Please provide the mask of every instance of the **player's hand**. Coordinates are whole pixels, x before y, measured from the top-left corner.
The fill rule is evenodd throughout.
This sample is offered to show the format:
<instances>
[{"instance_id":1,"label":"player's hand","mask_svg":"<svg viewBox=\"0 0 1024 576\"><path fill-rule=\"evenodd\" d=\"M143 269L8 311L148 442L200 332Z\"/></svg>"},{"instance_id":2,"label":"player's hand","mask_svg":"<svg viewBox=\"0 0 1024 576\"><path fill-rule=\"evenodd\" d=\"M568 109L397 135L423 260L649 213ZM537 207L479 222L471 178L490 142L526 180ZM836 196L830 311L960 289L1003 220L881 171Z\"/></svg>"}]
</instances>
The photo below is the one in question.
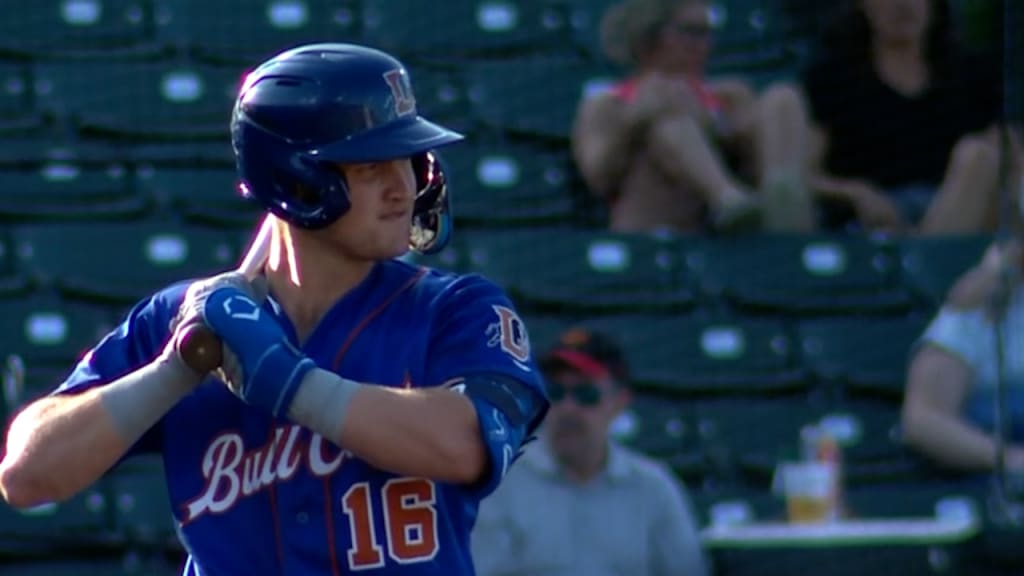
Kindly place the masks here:
<instances>
[{"instance_id":1,"label":"player's hand","mask_svg":"<svg viewBox=\"0 0 1024 576\"><path fill-rule=\"evenodd\" d=\"M217 287L205 297L201 311L203 320L221 340L225 347L223 365L219 371L229 388L246 403L266 409L276 416L282 417L286 414L305 375L315 367L315 363L293 345L276 319L268 313L244 290L232 285Z\"/></svg>"},{"instance_id":2,"label":"player's hand","mask_svg":"<svg viewBox=\"0 0 1024 576\"><path fill-rule=\"evenodd\" d=\"M177 313L170 323L170 332L174 334L183 327L202 322L202 312L207 298L214 290L224 287L232 287L244 291L257 302L262 303L267 293L266 280L261 276L251 282L241 273L233 271L220 274L193 282L186 290L184 298L180 305Z\"/></svg>"}]
</instances>

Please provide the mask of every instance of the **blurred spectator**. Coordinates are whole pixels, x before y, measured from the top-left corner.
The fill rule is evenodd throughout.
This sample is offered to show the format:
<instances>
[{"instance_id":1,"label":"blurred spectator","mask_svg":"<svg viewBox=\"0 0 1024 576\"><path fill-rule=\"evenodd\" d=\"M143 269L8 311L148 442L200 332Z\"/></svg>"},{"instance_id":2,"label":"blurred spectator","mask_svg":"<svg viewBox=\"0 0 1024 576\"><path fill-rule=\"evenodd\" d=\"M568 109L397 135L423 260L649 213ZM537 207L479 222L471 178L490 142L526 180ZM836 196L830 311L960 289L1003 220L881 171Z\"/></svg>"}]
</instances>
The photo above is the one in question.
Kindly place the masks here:
<instances>
[{"instance_id":1,"label":"blurred spectator","mask_svg":"<svg viewBox=\"0 0 1024 576\"><path fill-rule=\"evenodd\" d=\"M997 317L1002 323L1002 358L1012 432L1006 455L1008 468L1024 473L1024 321L1024 286L1021 282L1022 254L1019 244L994 244L986 253L981 263L966 272L952 289L946 302L925 332L910 364L908 385L903 410L902 424L906 440L941 466L955 471L984 474L994 469L996 455L995 430L995 397L999 372L999 361L995 324Z\"/></svg>"},{"instance_id":2,"label":"blurred spectator","mask_svg":"<svg viewBox=\"0 0 1024 576\"><path fill-rule=\"evenodd\" d=\"M539 440L529 445L500 488L482 503L472 540L477 573L481 576L602 576L625 573L634 576L702 576L709 573L686 491L665 466L615 443L609 436L610 423L630 404L629 373L619 347L605 335L572 329L563 335L560 344L539 360L553 402Z\"/></svg>"},{"instance_id":3,"label":"blurred spectator","mask_svg":"<svg viewBox=\"0 0 1024 576\"><path fill-rule=\"evenodd\" d=\"M704 74L712 49L712 26L709 2L702 0L625 0L607 11L602 24L602 43L609 58L628 69L630 76L603 93L582 100L579 107L573 134L574 158L589 188L609 203L613 231L651 231L665 229L681 232L734 231L760 225L773 230L808 230L813 222L805 178L807 116L798 88L777 84L758 96L742 78L709 80Z\"/></svg>"},{"instance_id":4,"label":"blurred spectator","mask_svg":"<svg viewBox=\"0 0 1024 576\"><path fill-rule=\"evenodd\" d=\"M811 186L822 200L824 227L831 229L857 227L861 229L929 234L964 233L993 230L998 218L999 135L996 128L1001 106L1001 79L997 60L969 54L955 38L950 7L946 0L848 0L826 35L823 50L804 73L803 83L812 113Z\"/></svg>"}]
</instances>

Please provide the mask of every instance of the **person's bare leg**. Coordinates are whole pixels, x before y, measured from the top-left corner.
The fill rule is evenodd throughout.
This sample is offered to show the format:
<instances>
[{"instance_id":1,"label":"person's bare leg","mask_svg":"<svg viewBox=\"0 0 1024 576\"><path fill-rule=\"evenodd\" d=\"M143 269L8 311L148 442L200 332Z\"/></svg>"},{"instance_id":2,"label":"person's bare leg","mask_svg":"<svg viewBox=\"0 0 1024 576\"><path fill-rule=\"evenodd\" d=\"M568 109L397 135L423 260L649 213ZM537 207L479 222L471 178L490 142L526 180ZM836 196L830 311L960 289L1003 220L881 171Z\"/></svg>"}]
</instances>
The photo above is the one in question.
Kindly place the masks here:
<instances>
[{"instance_id":1,"label":"person's bare leg","mask_svg":"<svg viewBox=\"0 0 1024 576\"><path fill-rule=\"evenodd\" d=\"M691 189L698 193L708 205L722 227L730 227L736 217L744 220L754 209L755 204L751 195L726 169L723 161L694 117L689 114L676 112L657 119L652 123L648 136L648 149L654 162L667 177L678 184L680 189Z\"/></svg>"},{"instance_id":2,"label":"person's bare leg","mask_svg":"<svg viewBox=\"0 0 1024 576\"><path fill-rule=\"evenodd\" d=\"M918 230L920 234L929 235L961 234L993 231L998 215L1000 198L998 189L999 153L997 145L981 136L966 136L956 143L939 192L931 202Z\"/></svg>"},{"instance_id":3,"label":"person's bare leg","mask_svg":"<svg viewBox=\"0 0 1024 576\"><path fill-rule=\"evenodd\" d=\"M812 199L806 182L809 124L806 106L799 91L790 85L778 84L767 89L759 98L756 105L753 138L757 169L757 181L761 192L765 226L766 230L781 231L808 232L815 228Z\"/></svg>"}]
</instances>

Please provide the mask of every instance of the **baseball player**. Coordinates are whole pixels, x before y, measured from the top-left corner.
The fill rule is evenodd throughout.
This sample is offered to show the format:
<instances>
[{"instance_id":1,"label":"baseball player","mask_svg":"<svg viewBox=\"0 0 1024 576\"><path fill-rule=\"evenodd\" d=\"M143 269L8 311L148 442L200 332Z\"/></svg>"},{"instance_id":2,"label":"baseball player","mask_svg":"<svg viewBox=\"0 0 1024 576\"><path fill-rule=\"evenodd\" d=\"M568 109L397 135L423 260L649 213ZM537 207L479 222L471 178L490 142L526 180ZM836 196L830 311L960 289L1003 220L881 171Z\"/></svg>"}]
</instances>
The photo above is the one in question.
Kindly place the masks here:
<instances>
[{"instance_id":1,"label":"baseball player","mask_svg":"<svg viewBox=\"0 0 1024 576\"><path fill-rule=\"evenodd\" d=\"M245 78L230 124L242 192L262 204L275 220L269 260L256 283L235 272L172 285L137 303L118 328L99 342L55 391L25 408L11 424L0 479L3 498L19 508L67 498L94 482L125 457L145 452L161 453L180 537L189 555L184 571L187 576L391 574L414 575L473 575L469 538L480 500L493 491L545 415L548 406L524 325L504 292L478 275L458 276L408 264L396 259L410 248L426 252L439 249L447 239L450 218L445 176L434 150L464 138L419 116L407 71L397 59L380 51L349 44L310 44L271 58ZM203 321L223 342L224 364L213 374L196 373L184 363L173 344L177 329Z\"/></svg>"}]
</instances>

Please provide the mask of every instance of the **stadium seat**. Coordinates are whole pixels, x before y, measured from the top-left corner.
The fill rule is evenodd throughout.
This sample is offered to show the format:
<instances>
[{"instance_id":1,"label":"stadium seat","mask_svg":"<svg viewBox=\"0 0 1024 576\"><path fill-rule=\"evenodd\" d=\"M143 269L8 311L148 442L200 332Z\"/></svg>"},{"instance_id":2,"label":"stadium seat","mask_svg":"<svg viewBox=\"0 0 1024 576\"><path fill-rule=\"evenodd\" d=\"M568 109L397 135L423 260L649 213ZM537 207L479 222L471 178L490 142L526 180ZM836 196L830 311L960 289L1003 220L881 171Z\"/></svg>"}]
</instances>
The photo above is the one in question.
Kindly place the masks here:
<instances>
[{"instance_id":1,"label":"stadium seat","mask_svg":"<svg viewBox=\"0 0 1024 576\"><path fill-rule=\"evenodd\" d=\"M227 137L232 107L245 70L235 67L216 67L185 61L108 62L102 61L56 61L36 64L36 93L42 108L59 118L71 121L85 134L106 137L125 137L137 139L191 139L202 138L222 140Z\"/></svg>"},{"instance_id":2,"label":"stadium seat","mask_svg":"<svg viewBox=\"0 0 1024 576\"><path fill-rule=\"evenodd\" d=\"M668 465L676 475L691 485L699 485L704 481L705 461L699 448L698 437L693 416L684 404L657 396L637 394L630 405L612 424L611 433L614 438L626 445Z\"/></svg>"},{"instance_id":3,"label":"stadium seat","mask_svg":"<svg viewBox=\"0 0 1024 576\"><path fill-rule=\"evenodd\" d=\"M159 556L149 557L130 552L120 556L111 556L103 555L97 558L97 554L83 551L80 559L75 559L73 554L66 554L59 560L47 560L28 562L18 562L0 566L0 576L178 576L181 572L180 567Z\"/></svg>"},{"instance_id":4,"label":"stadium seat","mask_svg":"<svg viewBox=\"0 0 1024 576\"><path fill-rule=\"evenodd\" d=\"M608 9L620 3L621 0L568 0L569 4L570 18L569 18L575 43L584 54L592 61L606 63L607 59L601 44L601 23Z\"/></svg>"},{"instance_id":5,"label":"stadium seat","mask_svg":"<svg viewBox=\"0 0 1024 576\"><path fill-rule=\"evenodd\" d=\"M909 318L873 318L867 319L849 318L805 320L798 325L801 352L804 362L819 380L835 388L840 394L852 396L865 395L899 402L903 395L907 369L913 344L922 334L928 323L928 318L913 317Z\"/></svg>"},{"instance_id":6,"label":"stadium seat","mask_svg":"<svg viewBox=\"0 0 1024 576\"><path fill-rule=\"evenodd\" d=\"M548 149L515 142L476 143L471 141L447 148L442 153L450 172L453 193L454 213L457 223L483 227L512 226L538 226L562 224L572 221L574 204L568 185L571 178L572 160L564 148Z\"/></svg>"},{"instance_id":7,"label":"stadium seat","mask_svg":"<svg viewBox=\"0 0 1024 576\"><path fill-rule=\"evenodd\" d=\"M0 552L7 557L1 565L0 574L12 574L5 565L11 557L48 553L52 556L62 551L94 547L108 542L111 533L108 518L109 502L102 483L97 483L65 501L40 505L29 509L15 509L0 500Z\"/></svg>"},{"instance_id":8,"label":"stadium seat","mask_svg":"<svg viewBox=\"0 0 1024 576\"><path fill-rule=\"evenodd\" d=\"M452 59L516 56L526 54L572 53L572 43L567 41L568 15L557 2L547 0L449 0L441 7L430 9L417 0L362 0L362 32L367 43L409 59Z\"/></svg>"},{"instance_id":9,"label":"stadium seat","mask_svg":"<svg viewBox=\"0 0 1024 576\"><path fill-rule=\"evenodd\" d=\"M601 65L586 64L570 61L546 59L536 60L521 59L517 60L490 62L466 68L466 77L473 114L487 127L522 136L552 139L562 144L567 142L581 99L606 87L612 78L607 68Z\"/></svg>"},{"instance_id":10,"label":"stadium seat","mask_svg":"<svg viewBox=\"0 0 1024 576\"><path fill-rule=\"evenodd\" d=\"M467 113L469 102L468 90L460 65L448 63L426 64L411 62L406 64L417 103L417 108L419 113L454 130L465 133L472 133L476 128L472 116Z\"/></svg>"},{"instance_id":11,"label":"stadium seat","mask_svg":"<svg viewBox=\"0 0 1024 576\"><path fill-rule=\"evenodd\" d=\"M900 260L904 281L923 301L926 306L934 308L940 305L958 278L970 268L980 263L984 253L994 238L989 235L972 236L918 237L902 239L899 244Z\"/></svg>"},{"instance_id":12,"label":"stadium seat","mask_svg":"<svg viewBox=\"0 0 1024 576\"><path fill-rule=\"evenodd\" d=\"M889 246L866 237L816 236L752 236L719 240L708 247L705 260L695 264L705 282L705 289L738 310L752 314L811 316L852 315L857 314L894 315L906 313L912 308L914 301L911 292L899 282L899 263Z\"/></svg>"},{"instance_id":13,"label":"stadium seat","mask_svg":"<svg viewBox=\"0 0 1024 576\"><path fill-rule=\"evenodd\" d=\"M170 547L177 541L175 521L167 492L163 466L159 456L146 455L127 460L103 479L108 487L114 521L114 531L118 540L127 544Z\"/></svg>"},{"instance_id":14,"label":"stadium seat","mask_svg":"<svg viewBox=\"0 0 1024 576\"><path fill-rule=\"evenodd\" d=\"M23 294L30 288L28 276L21 270L18 264L13 241L10 230L4 227L0 227L0 298L6 298Z\"/></svg>"},{"instance_id":15,"label":"stadium seat","mask_svg":"<svg viewBox=\"0 0 1024 576\"><path fill-rule=\"evenodd\" d=\"M34 113L32 83L30 68L22 62L12 62L0 61L0 134L5 136L33 130L41 127L41 118Z\"/></svg>"},{"instance_id":16,"label":"stadium seat","mask_svg":"<svg viewBox=\"0 0 1024 576\"><path fill-rule=\"evenodd\" d=\"M711 472L722 485L746 485L766 490L771 487L777 464L783 460L796 458L800 451L800 431L804 426L817 423L829 411L823 403L811 403L801 400L742 401L728 400L696 402L693 406L702 447L708 458Z\"/></svg>"},{"instance_id":17,"label":"stadium seat","mask_svg":"<svg viewBox=\"0 0 1024 576\"><path fill-rule=\"evenodd\" d=\"M37 161L34 165L0 171L0 218L17 224L33 220L89 220L130 219L139 217L150 208L144 197L136 193L131 166L115 160L99 164L88 164L73 158L55 159Z\"/></svg>"},{"instance_id":18,"label":"stadium seat","mask_svg":"<svg viewBox=\"0 0 1024 576\"><path fill-rule=\"evenodd\" d=\"M830 429L841 440L842 450L844 483L849 486L878 485L915 481L920 479L918 455L903 442L900 421L900 405L870 401L846 401L830 407L829 411L822 417L821 424Z\"/></svg>"},{"instance_id":19,"label":"stadium seat","mask_svg":"<svg viewBox=\"0 0 1024 576\"><path fill-rule=\"evenodd\" d=\"M730 395L758 396L785 395L806 392L808 382L807 374L796 365L796 345L781 322L760 319L716 318L691 315L606 315L583 320L583 325L610 335L618 340L624 349L636 385L666 394L689 398L723 397Z\"/></svg>"},{"instance_id":20,"label":"stadium seat","mask_svg":"<svg viewBox=\"0 0 1024 576\"><path fill-rule=\"evenodd\" d=\"M95 344L115 326L115 318L109 308L81 303L64 301L50 294L39 294L20 298L0 299L0 359L3 363L1 368L4 378L4 402L9 410L21 405L52 389L68 374L87 349Z\"/></svg>"},{"instance_id":21,"label":"stadium seat","mask_svg":"<svg viewBox=\"0 0 1024 576\"><path fill-rule=\"evenodd\" d=\"M650 236L617 234L574 230L538 230L461 234L461 241L468 255L468 267L504 287L526 312L567 314L604 313L619 311L683 311L695 305L694 292L681 272L684 252L677 243Z\"/></svg>"},{"instance_id":22,"label":"stadium seat","mask_svg":"<svg viewBox=\"0 0 1024 576\"><path fill-rule=\"evenodd\" d=\"M526 326L532 352L535 358L539 359L549 349L557 344L562 333L574 323L569 318L562 316L545 316L523 315L523 320Z\"/></svg>"},{"instance_id":23,"label":"stadium seat","mask_svg":"<svg viewBox=\"0 0 1024 576\"><path fill-rule=\"evenodd\" d=\"M237 177L234 168L189 168L158 167L139 171L139 190L159 204L196 223L219 226L252 228L262 212L255 203L244 199L236 189Z\"/></svg>"},{"instance_id":24,"label":"stadium seat","mask_svg":"<svg viewBox=\"0 0 1024 576\"><path fill-rule=\"evenodd\" d=\"M315 42L343 42L358 41L358 2L351 0L269 0L247 1L244 7L235 2L199 0L154 0L155 6L158 38L163 42L188 49L207 61L253 66L275 54L298 45Z\"/></svg>"},{"instance_id":25,"label":"stadium seat","mask_svg":"<svg viewBox=\"0 0 1024 576\"><path fill-rule=\"evenodd\" d=\"M156 53L158 47L153 43L152 11L147 0L4 0L0 5L0 53L21 57L94 56L105 58L131 56L148 56Z\"/></svg>"},{"instance_id":26,"label":"stadium seat","mask_svg":"<svg viewBox=\"0 0 1024 576\"><path fill-rule=\"evenodd\" d=\"M136 222L99 224L95 223L71 223L19 227L13 232L21 265L36 276L43 285L53 287L68 297L118 305L132 304L152 291L186 278L227 270L237 259L238 249L229 233L162 221L143 220Z\"/></svg>"}]
</instances>

